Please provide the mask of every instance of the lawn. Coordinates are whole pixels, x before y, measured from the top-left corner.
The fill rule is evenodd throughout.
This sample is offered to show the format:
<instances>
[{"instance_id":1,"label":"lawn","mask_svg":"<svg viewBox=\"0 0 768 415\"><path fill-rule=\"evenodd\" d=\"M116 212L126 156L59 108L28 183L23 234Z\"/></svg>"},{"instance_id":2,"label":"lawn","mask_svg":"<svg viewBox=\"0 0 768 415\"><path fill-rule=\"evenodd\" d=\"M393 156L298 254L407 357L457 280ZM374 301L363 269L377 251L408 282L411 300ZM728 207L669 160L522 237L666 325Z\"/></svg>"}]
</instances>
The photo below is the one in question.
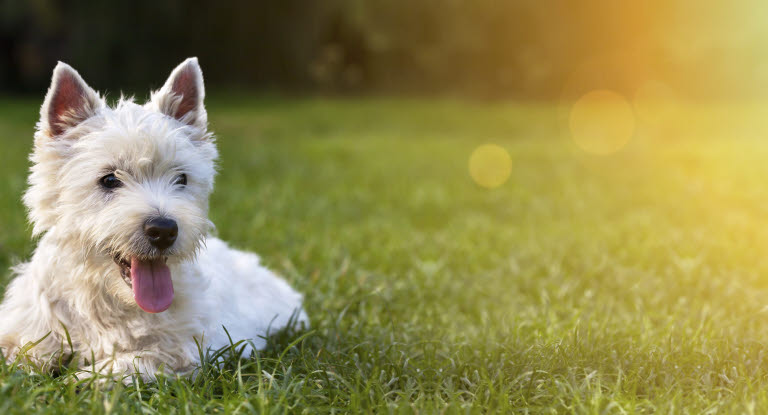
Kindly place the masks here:
<instances>
[{"instance_id":1,"label":"lawn","mask_svg":"<svg viewBox=\"0 0 768 415\"><path fill-rule=\"evenodd\" d=\"M268 349L240 362L232 358L222 369L207 365L196 380L165 378L156 383L113 387L77 380L70 370L58 376L29 374L7 365L0 366L0 413L97 413L400 412L641 413L768 413L768 126L758 105L690 105L682 109L674 124L638 125L633 139L619 153L603 156L588 155L572 142L562 106L544 104L472 103L446 100L217 98L213 93L208 112L221 149L220 172L210 211L219 236L238 247L259 252L266 262L304 293L313 328L295 337L274 337ZM20 200L39 101L0 100L0 286L7 284L9 266L29 256L34 246ZM485 189L472 182L467 165L472 150L484 143L498 143L512 158L511 178L499 188Z\"/></svg>"}]
</instances>

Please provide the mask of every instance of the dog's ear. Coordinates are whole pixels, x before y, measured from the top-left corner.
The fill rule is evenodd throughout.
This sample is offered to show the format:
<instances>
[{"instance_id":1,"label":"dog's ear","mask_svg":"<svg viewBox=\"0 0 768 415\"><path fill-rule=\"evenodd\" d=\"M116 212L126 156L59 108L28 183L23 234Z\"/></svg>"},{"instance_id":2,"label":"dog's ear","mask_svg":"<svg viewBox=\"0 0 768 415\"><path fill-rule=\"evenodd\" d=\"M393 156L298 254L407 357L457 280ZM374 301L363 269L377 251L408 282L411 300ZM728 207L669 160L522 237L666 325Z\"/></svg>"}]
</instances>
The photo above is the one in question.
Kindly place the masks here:
<instances>
[{"instance_id":1,"label":"dog's ear","mask_svg":"<svg viewBox=\"0 0 768 415\"><path fill-rule=\"evenodd\" d=\"M103 101L96 92L85 83L77 71L63 62L59 62L53 72L52 81L41 109L41 116L38 128L43 134L49 137L55 137L60 135L68 129L77 125L94 115L104 105Z\"/></svg>"},{"instance_id":2,"label":"dog's ear","mask_svg":"<svg viewBox=\"0 0 768 415\"><path fill-rule=\"evenodd\" d=\"M158 111L174 118L186 124L196 126L203 129L207 129L207 114L203 102L205 95L202 72L197 59L193 57L187 59L175 68L162 88L152 94L150 103Z\"/></svg>"}]
</instances>

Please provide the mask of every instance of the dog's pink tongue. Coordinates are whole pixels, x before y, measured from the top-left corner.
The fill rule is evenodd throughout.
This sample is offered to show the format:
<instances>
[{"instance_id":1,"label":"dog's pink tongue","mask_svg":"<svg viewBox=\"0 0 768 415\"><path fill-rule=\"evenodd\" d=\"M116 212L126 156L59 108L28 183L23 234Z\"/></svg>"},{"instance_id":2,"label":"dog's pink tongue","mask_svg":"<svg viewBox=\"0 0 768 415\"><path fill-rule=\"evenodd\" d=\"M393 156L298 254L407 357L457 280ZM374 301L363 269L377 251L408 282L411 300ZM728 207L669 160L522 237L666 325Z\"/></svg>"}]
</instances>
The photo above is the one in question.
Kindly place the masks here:
<instances>
[{"instance_id":1,"label":"dog's pink tongue","mask_svg":"<svg viewBox=\"0 0 768 415\"><path fill-rule=\"evenodd\" d=\"M148 261L140 260L135 257L131 259L131 275L135 301L142 310L151 313L157 313L162 312L168 309L173 301L174 293L170 270L163 260L159 259Z\"/></svg>"}]
</instances>

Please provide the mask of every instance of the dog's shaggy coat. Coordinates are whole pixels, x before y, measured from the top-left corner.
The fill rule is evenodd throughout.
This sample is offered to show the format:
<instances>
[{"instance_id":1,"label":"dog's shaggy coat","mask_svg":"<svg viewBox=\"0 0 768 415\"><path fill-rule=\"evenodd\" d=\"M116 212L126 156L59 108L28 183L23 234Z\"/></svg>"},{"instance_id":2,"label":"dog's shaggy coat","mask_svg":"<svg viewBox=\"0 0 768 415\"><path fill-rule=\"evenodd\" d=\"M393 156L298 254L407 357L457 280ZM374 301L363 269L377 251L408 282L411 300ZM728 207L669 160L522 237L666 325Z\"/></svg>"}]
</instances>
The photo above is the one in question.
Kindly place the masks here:
<instances>
[{"instance_id":1,"label":"dog's shaggy coat","mask_svg":"<svg viewBox=\"0 0 768 415\"><path fill-rule=\"evenodd\" d=\"M24 199L39 242L31 260L14 268L15 278L10 284L0 309L0 346L6 359L14 360L20 352L43 367L51 368L71 353L67 333L82 369L122 375L137 373L150 380L162 369L165 373L190 373L199 362L198 341L205 348L224 348L232 340L248 339L257 349L265 344L264 336L285 327L290 321L307 324L300 294L261 264L257 255L236 250L209 234L213 226L207 217L208 199L213 187L217 150L207 126L202 73L195 57L178 65L162 88L144 106L122 98L113 109L68 65L61 63L55 68L51 85L41 109L41 117L35 137L29 186ZM178 234L170 247L159 249L148 240L145 223L152 218L167 218L178 224Z\"/></svg>"}]
</instances>

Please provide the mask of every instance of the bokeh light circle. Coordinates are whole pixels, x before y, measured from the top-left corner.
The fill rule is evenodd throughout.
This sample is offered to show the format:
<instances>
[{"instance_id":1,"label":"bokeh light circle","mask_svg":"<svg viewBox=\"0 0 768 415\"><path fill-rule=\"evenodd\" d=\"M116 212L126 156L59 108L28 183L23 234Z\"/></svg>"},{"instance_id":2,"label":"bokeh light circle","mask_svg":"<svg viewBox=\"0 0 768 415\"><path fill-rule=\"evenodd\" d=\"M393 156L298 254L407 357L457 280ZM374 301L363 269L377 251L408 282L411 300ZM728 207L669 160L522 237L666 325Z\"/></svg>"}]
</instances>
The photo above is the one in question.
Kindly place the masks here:
<instances>
[{"instance_id":1,"label":"bokeh light circle","mask_svg":"<svg viewBox=\"0 0 768 415\"><path fill-rule=\"evenodd\" d=\"M607 155L617 152L629 142L634 132L635 124L635 119L632 107L624 97L610 90L594 90L584 95L578 99L571 109L569 124L573 139L578 146L586 152L599 155Z\"/></svg>"},{"instance_id":2,"label":"bokeh light circle","mask_svg":"<svg viewBox=\"0 0 768 415\"><path fill-rule=\"evenodd\" d=\"M498 187L502 185L509 179L512 169L512 163L510 155L503 147L492 144L485 144L476 148L472 153L469 159L469 172L471 177L479 186L490 189Z\"/></svg>"}]
</instances>

